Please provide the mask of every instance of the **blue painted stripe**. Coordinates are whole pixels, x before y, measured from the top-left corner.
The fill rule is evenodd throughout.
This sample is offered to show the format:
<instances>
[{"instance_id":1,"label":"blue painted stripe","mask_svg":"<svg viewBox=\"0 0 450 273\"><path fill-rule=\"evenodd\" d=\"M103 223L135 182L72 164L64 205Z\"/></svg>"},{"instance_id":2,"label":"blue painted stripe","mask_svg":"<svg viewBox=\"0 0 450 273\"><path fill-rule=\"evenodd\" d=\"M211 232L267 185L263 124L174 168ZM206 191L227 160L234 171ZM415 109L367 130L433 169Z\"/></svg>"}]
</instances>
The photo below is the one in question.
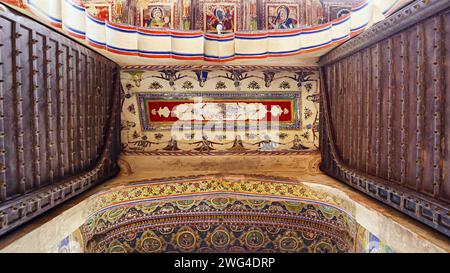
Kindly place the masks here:
<instances>
[{"instance_id":1,"label":"blue painted stripe","mask_svg":"<svg viewBox=\"0 0 450 273\"><path fill-rule=\"evenodd\" d=\"M331 26L328 27L323 29L311 31L302 32L301 34L303 35L306 34L311 34L318 33L329 30L333 27Z\"/></svg>"},{"instance_id":2,"label":"blue painted stripe","mask_svg":"<svg viewBox=\"0 0 450 273\"><path fill-rule=\"evenodd\" d=\"M149 51L139 50L139 53L149 54L158 55L169 55L173 53L170 51Z\"/></svg>"},{"instance_id":3,"label":"blue painted stripe","mask_svg":"<svg viewBox=\"0 0 450 273\"><path fill-rule=\"evenodd\" d=\"M201 38L203 37L203 33L202 35L192 36L183 36L173 35L172 33L171 37L172 35L172 38L189 39L194 38Z\"/></svg>"},{"instance_id":4,"label":"blue painted stripe","mask_svg":"<svg viewBox=\"0 0 450 273\"><path fill-rule=\"evenodd\" d=\"M184 53L172 52L172 54L178 56L193 57L203 57L204 55L203 53L199 54L198 53L194 53L188 54L190 53Z\"/></svg>"},{"instance_id":5,"label":"blue painted stripe","mask_svg":"<svg viewBox=\"0 0 450 273\"><path fill-rule=\"evenodd\" d=\"M77 30L65 24L64 23L64 27L68 29L70 31L77 34L85 36L86 33L79 30Z\"/></svg>"},{"instance_id":6,"label":"blue painted stripe","mask_svg":"<svg viewBox=\"0 0 450 273\"><path fill-rule=\"evenodd\" d=\"M333 38L332 41L336 41L349 37L349 34L347 34L345 35L337 38Z\"/></svg>"},{"instance_id":7,"label":"blue painted stripe","mask_svg":"<svg viewBox=\"0 0 450 273\"><path fill-rule=\"evenodd\" d=\"M331 24L334 26L339 25L348 21L352 18L351 17L350 15L349 17L339 22L333 23Z\"/></svg>"},{"instance_id":8,"label":"blue painted stripe","mask_svg":"<svg viewBox=\"0 0 450 273\"><path fill-rule=\"evenodd\" d=\"M308 49L310 49L323 46L331 43L331 41L329 41L327 42L311 46L306 47L302 47L301 50Z\"/></svg>"},{"instance_id":9,"label":"blue painted stripe","mask_svg":"<svg viewBox=\"0 0 450 273\"><path fill-rule=\"evenodd\" d=\"M235 53L236 56L262 56L267 55L268 52L264 52L260 53Z\"/></svg>"},{"instance_id":10,"label":"blue painted stripe","mask_svg":"<svg viewBox=\"0 0 450 273\"><path fill-rule=\"evenodd\" d=\"M205 37L205 40L212 41L221 42L225 42L234 41L234 38L225 39L219 40L221 39L209 38Z\"/></svg>"},{"instance_id":11,"label":"blue painted stripe","mask_svg":"<svg viewBox=\"0 0 450 273\"><path fill-rule=\"evenodd\" d=\"M267 53L272 54L286 54L293 53L301 51L302 48L293 50L286 51L282 51L272 52L270 51Z\"/></svg>"},{"instance_id":12,"label":"blue painted stripe","mask_svg":"<svg viewBox=\"0 0 450 273\"><path fill-rule=\"evenodd\" d=\"M39 7L34 3L33 4L32 0L28 0L28 2L27 3L39 12L41 13L53 21L57 22L58 23L62 23L62 20L59 19L51 16L46 12Z\"/></svg>"},{"instance_id":13,"label":"blue painted stripe","mask_svg":"<svg viewBox=\"0 0 450 273\"><path fill-rule=\"evenodd\" d=\"M367 26L368 24L369 23L365 23L365 24L359 27L352 29L351 28L351 32L357 31Z\"/></svg>"},{"instance_id":14,"label":"blue painted stripe","mask_svg":"<svg viewBox=\"0 0 450 273\"><path fill-rule=\"evenodd\" d=\"M285 35L281 34L277 35L270 35L267 37L272 38L283 38L294 37L299 36L303 33L300 32L300 33L289 34Z\"/></svg>"},{"instance_id":15,"label":"blue painted stripe","mask_svg":"<svg viewBox=\"0 0 450 273\"><path fill-rule=\"evenodd\" d=\"M133 53L138 52L138 50L137 49L133 50L131 49L127 49L116 47L109 45L105 45L109 48L120 51L128 52Z\"/></svg>"},{"instance_id":16,"label":"blue painted stripe","mask_svg":"<svg viewBox=\"0 0 450 273\"><path fill-rule=\"evenodd\" d=\"M399 1L400 0L396 0L395 2L394 0L394 3L384 11L382 12L383 14L384 15L396 5Z\"/></svg>"},{"instance_id":17,"label":"blue painted stripe","mask_svg":"<svg viewBox=\"0 0 450 273\"><path fill-rule=\"evenodd\" d=\"M203 55L207 58L218 59L229 59L235 57L235 54L228 56L222 56L206 55L207 54Z\"/></svg>"},{"instance_id":18,"label":"blue painted stripe","mask_svg":"<svg viewBox=\"0 0 450 273\"><path fill-rule=\"evenodd\" d=\"M73 7L78 10L84 12L85 10L85 9L76 5L76 4L69 0L65 0L65 2Z\"/></svg>"},{"instance_id":19,"label":"blue painted stripe","mask_svg":"<svg viewBox=\"0 0 450 273\"><path fill-rule=\"evenodd\" d=\"M104 26L105 24L106 23L95 19L88 15L87 14L87 18L91 21L99 25Z\"/></svg>"},{"instance_id":20,"label":"blue painted stripe","mask_svg":"<svg viewBox=\"0 0 450 273\"><path fill-rule=\"evenodd\" d=\"M108 24L106 24L107 27L116 31L127 33L135 33L138 31L136 30L130 30L120 29Z\"/></svg>"},{"instance_id":21,"label":"blue painted stripe","mask_svg":"<svg viewBox=\"0 0 450 273\"><path fill-rule=\"evenodd\" d=\"M355 12L360 10L368 6L368 3L366 3L360 7L356 8L357 9L352 9L352 12Z\"/></svg>"},{"instance_id":22,"label":"blue painted stripe","mask_svg":"<svg viewBox=\"0 0 450 273\"><path fill-rule=\"evenodd\" d=\"M86 37L88 41L89 41L96 44L103 46L106 46L106 43L102 43L88 37Z\"/></svg>"},{"instance_id":23,"label":"blue painted stripe","mask_svg":"<svg viewBox=\"0 0 450 273\"><path fill-rule=\"evenodd\" d=\"M152 34L143 32L139 32L138 30L138 34L143 36L158 37L170 37L173 35L169 34Z\"/></svg>"},{"instance_id":24,"label":"blue painted stripe","mask_svg":"<svg viewBox=\"0 0 450 273\"><path fill-rule=\"evenodd\" d=\"M254 37L240 36L236 36L235 39L248 40L257 40L264 39L268 38L268 36L258 37Z\"/></svg>"}]
</instances>

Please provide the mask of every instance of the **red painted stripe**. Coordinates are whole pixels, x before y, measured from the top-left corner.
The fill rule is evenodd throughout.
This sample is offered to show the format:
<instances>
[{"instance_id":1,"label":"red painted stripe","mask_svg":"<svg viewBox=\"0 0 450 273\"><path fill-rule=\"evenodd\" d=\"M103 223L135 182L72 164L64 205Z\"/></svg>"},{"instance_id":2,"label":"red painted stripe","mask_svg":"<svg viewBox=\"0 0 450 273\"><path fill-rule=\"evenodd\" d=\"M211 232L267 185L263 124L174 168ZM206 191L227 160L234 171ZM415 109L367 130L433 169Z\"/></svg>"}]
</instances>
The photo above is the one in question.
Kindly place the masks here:
<instances>
[{"instance_id":1,"label":"red painted stripe","mask_svg":"<svg viewBox=\"0 0 450 273\"><path fill-rule=\"evenodd\" d=\"M65 29L70 36L80 39L85 39L85 36L83 35L78 34L70 31L71 30Z\"/></svg>"},{"instance_id":2,"label":"red painted stripe","mask_svg":"<svg viewBox=\"0 0 450 273\"><path fill-rule=\"evenodd\" d=\"M204 36L208 38L221 39L227 39L234 38L235 36L234 34L219 36L221 35L207 34L205 32Z\"/></svg>"},{"instance_id":3,"label":"red painted stripe","mask_svg":"<svg viewBox=\"0 0 450 273\"><path fill-rule=\"evenodd\" d=\"M205 61L216 62L223 62L232 61L236 59L235 57L224 59L218 59L205 57L204 59Z\"/></svg>"},{"instance_id":4,"label":"red painted stripe","mask_svg":"<svg viewBox=\"0 0 450 273\"><path fill-rule=\"evenodd\" d=\"M204 58L203 56L191 57L187 57L172 55L173 60L174 59L181 60L203 60Z\"/></svg>"},{"instance_id":5,"label":"red painted stripe","mask_svg":"<svg viewBox=\"0 0 450 273\"><path fill-rule=\"evenodd\" d=\"M364 1L360 3L352 6L352 9L355 9L364 5L367 3L368 3L368 1Z\"/></svg>"},{"instance_id":6,"label":"red painted stripe","mask_svg":"<svg viewBox=\"0 0 450 273\"><path fill-rule=\"evenodd\" d=\"M140 53L138 55L141 57L150 58L161 59L170 58L173 56L169 54L165 55L160 55L150 54Z\"/></svg>"},{"instance_id":7,"label":"red painted stripe","mask_svg":"<svg viewBox=\"0 0 450 273\"><path fill-rule=\"evenodd\" d=\"M122 55L132 56L136 56L138 55L137 52L127 52L115 50L111 48L108 48L107 46L106 50L110 52Z\"/></svg>"},{"instance_id":8,"label":"red painted stripe","mask_svg":"<svg viewBox=\"0 0 450 273\"><path fill-rule=\"evenodd\" d=\"M260 33L250 33L240 32L236 32L235 36L248 37L266 37L270 34L268 32Z\"/></svg>"},{"instance_id":9,"label":"red painted stripe","mask_svg":"<svg viewBox=\"0 0 450 273\"><path fill-rule=\"evenodd\" d=\"M331 21L332 25L334 23L337 23L346 19L350 17L351 15L352 14L349 14L345 15L339 18L335 19Z\"/></svg>"},{"instance_id":10,"label":"red painted stripe","mask_svg":"<svg viewBox=\"0 0 450 273\"><path fill-rule=\"evenodd\" d=\"M173 35L182 36L194 36L203 35L203 32L201 31L187 32L183 32L171 30L171 32Z\"/></svg>"},{"instance_id":11,"label":"red painted stripe","mask_svg":"<svg viewBox=\"0 0 450 273\"><path fill-rule=\"evenodd\" d=\"M108 25L118 28L128 30L137 30L137 27L129 25L120 24L111 22L112 21L106 20L105 19L105 23Z\"/></svg>"},{"instance_id":12,"label":"red painted stripe","mask_svg":"<svg viewBox=\"0 0 450 273\"><path fill-rule=\"evenodd\" d=\"M330 26L331 26L331 22L317 26L306 28L302 29L302 31L307 31L318 30L326 28Z\"/></svg>"},{"instance_id":13,"label":"red painted stripe","mask_svg":"<svg viewBox=\"0 0 450 273\"><path fill-rule=\"evenodd\" d=\"M99 49L104 49L107 47L99 45L88 40L87 42L89 45Z\"/></svg>"},{"instance_id":14,"label":"red painted stripe","mask_svg":"<svg viewBox=\"0 0 450 273\"><path fill-rule=\"evenodd\" d=\"M302 29L295 29L297 30L283 31L269 31L269 34L272 35L279 35L281 36L287 34L297 34L302 32Z\"/></svg>"},{"instance_id":15,"label":"red painted stripe","mask_svg":"<svg viewBox=\"0 0 450 273\"><path fill-rule=\"evenodd\" d=\"M158 30L145 28L139 27L138 30L140 32L145 33L159 35L157 34L166 35L171 34L171 31L169 30L163 29L165 30Z\"/></svg>"},{"instance_id":16,"label":"red painted stripe","mask_svg":"<svg viewBox=\"0 0 450 273\"><path fill-rule=\"evenodd\" d=\"M49 20L51 26L59 28L62 28L62 23L54 22Z\"/></svg>"},{"instance_id":17,"label":"red painted stripe","mask_svg":"<svg viewBox=\"0 0 450 273\"><path fill-rule=\"evenodd\" d=\"M261 59L266 58L269 56L266 54L262 55L252 56L237 56L234 58L239 59Z\"/></svg>"},{"instance_id":18,"label":"red painted stripe","mask_svg":"<svg viewBox=\"0 0 450 273\"><path fill-rule=\"evenodd\" d=\"M353 37L363 32L363 30L364 32L366 28L364 28L362 29L357 31L351 32L350 36Z\"/></svg>"},{"instance_id":19,"label":"red painted stripe","mask_svg":"<svg viewBox=\"0 0 450 273\"><path fill-rule=\"evenodd\" d=\"M307 53L316 51L330 47L330 46L334 44L332 43L318 47L304 50L303 50L299 53Z\"/></svg>"}]
</instances>

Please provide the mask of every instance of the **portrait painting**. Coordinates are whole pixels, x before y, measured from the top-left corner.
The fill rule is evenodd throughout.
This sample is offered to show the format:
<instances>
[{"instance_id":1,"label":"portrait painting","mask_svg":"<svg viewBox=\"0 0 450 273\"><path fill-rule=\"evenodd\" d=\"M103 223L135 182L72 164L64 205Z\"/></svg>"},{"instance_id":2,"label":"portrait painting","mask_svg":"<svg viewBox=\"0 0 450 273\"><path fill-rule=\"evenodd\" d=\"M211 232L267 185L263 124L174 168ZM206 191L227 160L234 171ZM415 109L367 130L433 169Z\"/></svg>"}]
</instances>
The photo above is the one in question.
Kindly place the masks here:
<instances>
[{"instance_id":1,"label":"portrait painting","mask_svg":"<svg viewBox=\"0 0 450 273\"><path fill-rule=\"evenodd\" d=\"M266 25L267 29L289 29L298 27L299 17L299 9L298 5L292 4L267 4Z\"/></svg>"},{"instance_id":2,"label":"portrait painting","mask_svg":"<svg viewBox=\"0 0 450 273\"><path fill-rule=\"evenodd\" d=\"M111 21L112 17L112 9L111 4L92 4L86 3L84 5L89 13L97 18L102 21L108 20Z\"/></svg>"},{"instance_id":3,"label":"portrait painting","mask_svg":"<svg viewBox=\"0 0 450 273\"><path fill-rule=\"evenodd\" d=\"M204 9L204 32L210 32L217 33L217 26L221 24L221 32L223 33L236 32L236 4L231 4L222 3L218 4L206 4Z\"/></svg>"},{"instance_id":4,"label":"portrait painting","mask_svg":"<svg viewBox=\"0 0 450 273\"><path fill-rule=\"evenodd\" d=\"M168 4L152 4L146 8L141 10L141 26L149 28L172 28L173 22L172 23L173 17L173 12L172 5Z\"/></svg>"}]
</instances>

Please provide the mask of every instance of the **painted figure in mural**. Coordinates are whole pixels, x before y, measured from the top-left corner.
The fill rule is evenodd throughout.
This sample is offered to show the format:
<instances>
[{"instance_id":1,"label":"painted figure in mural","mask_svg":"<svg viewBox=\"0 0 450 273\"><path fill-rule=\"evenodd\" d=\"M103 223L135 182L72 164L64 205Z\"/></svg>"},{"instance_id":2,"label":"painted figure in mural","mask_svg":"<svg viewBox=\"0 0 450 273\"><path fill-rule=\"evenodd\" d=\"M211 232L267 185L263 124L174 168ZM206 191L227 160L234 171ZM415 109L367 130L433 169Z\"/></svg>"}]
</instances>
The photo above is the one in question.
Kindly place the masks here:
<instances>
[{"instance_id":1,"label":"painted figure in mural","mask_svg":"<svg viewBox=\"0 0 450 273\"><path fill-rule=\"evenodd\" d=\"M275 20L271 22L269 22L271 26L275 29L286 29L293 28L297 25L298 21L296 19L290 18L290 11L288 7L284 5L281 6L277 8Z\"/></svg>"},{"instance_id":2,"label":"painted figure in mural","mask_svg":"<svg viewBox=\"0 0 450 273\"><path fill-rule=\"evenodd\" d=\"M177 151L182 150L178 148L178 142L176 137L174 135L169 141L167 146L163 148L163 150L168 151Z\"/></svg>"},{"instance_id":3,"label":"painted figure in mural","mask_svg":"<svg viewBox=\"0 0 450 273\"><path fill-rule=\"evenodd\" d=\"M136 21L137 1L135 0L114 0L114 15L112 19L114 22L126 24L135 25Z\"/></svg>"},{"instance_id":4,"label":"painted figure in mural","mask_svg":"<svg viewBox=\"0 0 450 273\"><path fill-rule=\"evenodd\" d=\"M258 145L259 147L259 151L275 151L277 150L277 146L281 143L273 141L272 141L268 135L265 135L264 140L258 142L253 144L254 145Z\"/></svg>"},{"instance_id":5,"label":"painted figure in mural","mask_svg":"<svg viewBox=\"0 0 450 273\"><path fill-rule=\"evenodd\" d=\"M170 9L165 11L162 7L158 6L154 7L149 7L148 13L144 16L144 25L145 27L158 28L169 28L171 27L170 22Z\"/></svg>"},{"instance_id":6,"label":"painted figure in mural","mask_svg":"<svg viewBox=\"0 0 450 273\"><path fill-rule=\"evenodd\" d=\"M237 135L233 143L233 146L227 150L230 151L244 151L249 149L244 148L243 142L241 136L242 135Z\"/></svg>"},{"instance_id":7,"label":"painted figure in mural","mask_svg":"<svg viewBox=\"0 0 450 273\"><path fill-rule=\"evenodd\" d=\"M222 26L221 32L234 32L234 6L230 6L220 5L222 6L217 6L212 9L208 9L206 13L206 31L211 32L217 32L217 26L220 25Z\"/></svg>"},{"instance_id":8,"label":"painted figure in mural","mask_svg":"<svg viewBox=\"0 0 450 273\"><path fill-rule=\"evenodd\" d=\"M299 135L296 134L294 137L293 144L294 145L290 148L293 150L308 150L308 147L305 146L301 144L301 141Z\"/></svg>"},{"instance_id":9,"label":"painted figure in mural","mask_svg":"<svg viewBox=\"0 0 450 273\"><path fill-rule=\"evenodd\" d=\"M213 147L214 144L218 145L222 145L224 144L210 141L206 135L203 135L202 140L200 141L194 142L190 144L194 145L198 145L198 147L193 150L195 150L201 152L209 152L215 150Z\"/></svg>"}]
</instances>

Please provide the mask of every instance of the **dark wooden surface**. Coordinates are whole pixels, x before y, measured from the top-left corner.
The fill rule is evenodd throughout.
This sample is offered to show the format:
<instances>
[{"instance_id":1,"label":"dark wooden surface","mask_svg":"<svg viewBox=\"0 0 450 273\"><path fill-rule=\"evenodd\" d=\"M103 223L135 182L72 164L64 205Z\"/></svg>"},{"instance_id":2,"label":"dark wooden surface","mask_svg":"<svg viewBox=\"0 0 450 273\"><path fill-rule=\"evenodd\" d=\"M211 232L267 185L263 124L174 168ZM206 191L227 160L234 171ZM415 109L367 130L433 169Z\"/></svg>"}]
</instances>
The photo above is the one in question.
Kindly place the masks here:
<instances>
[{"instance_id":1,"label":"dark wooden surface","mask_svg":"<svg viewBox=\"0 0 450 273\"><path fill-rule=\"evenodd\" d=\"M120 93L119 84L119 69L116 64L93 51L58 33L24 16L12 11L0 13L0 235L29 220L69 198L116 174L118 169L116 162L120 147L119 134Z\"/></svg>"},{"instance_id":2,"label":"dark wooden surface","mask_svg":"<svg viewBox=\"0 0 450 273\"><path fill-rule=\"evenodd\" d=\"M322 171L405 213L450 236L450 74L450 1L431 0L416 2L325 56L321 59L322 87L321 135Z\"/></svg>"}]
</instances>

